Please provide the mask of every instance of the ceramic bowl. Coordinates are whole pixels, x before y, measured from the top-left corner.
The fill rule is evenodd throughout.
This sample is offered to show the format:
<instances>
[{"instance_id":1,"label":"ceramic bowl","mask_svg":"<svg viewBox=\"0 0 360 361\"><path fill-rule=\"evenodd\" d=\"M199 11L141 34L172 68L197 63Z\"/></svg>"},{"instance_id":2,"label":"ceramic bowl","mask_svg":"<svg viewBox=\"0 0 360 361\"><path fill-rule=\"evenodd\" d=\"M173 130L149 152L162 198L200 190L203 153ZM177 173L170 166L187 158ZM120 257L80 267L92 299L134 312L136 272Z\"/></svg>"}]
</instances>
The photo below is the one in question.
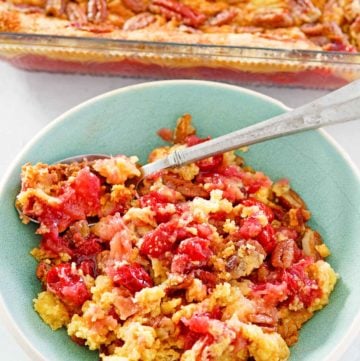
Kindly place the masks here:
<instances>
[{"instance_id":1,"label":"ceramic bowl","mask_svg":"<svg viewBox=\"0 0 360 361\"><path fill-rule=\"evenodd\" d=\"M164 81L137 85L124 88L99 96L76 107L56 119L31 141L13 163L3 181L0 190L0 210L2 226L0 236L1 261L0 266L1 281L0 286L2 316L33 360L70 361L80 361L97 360L97 352L90 352L70 341L64 330L54 332L42 322L32 307L32 300L40 290L40 285L35 275L36 262L28 253L38 243L39 237L34 234L35 226L21 224L14 206L14 200L19 188L19 177L21 165L27 162L53 162L75 154L98 153L137 155L145 163L147 152L163 143L156 135L156 130L163 127L173 127L177 118L185 112L191 113L200 136L217 136L260 121L288 110L280 102L252 91L229 85L199 81ZM360 273L360 209L360 182L358 174L345 155L323 131L309 131L301 134L294 135L252 146L244 156L247 162L255 168L263 171L274 180L285 177L289 179L294 189L303 197L312 213L311 226L320 232L333 254L327 259L340 276L329 305L306 324L301 331L300 340L291 350L291 361L318 361L340 359L359 326L360 284L357 277Z\"/></svg>"}]
</instances>

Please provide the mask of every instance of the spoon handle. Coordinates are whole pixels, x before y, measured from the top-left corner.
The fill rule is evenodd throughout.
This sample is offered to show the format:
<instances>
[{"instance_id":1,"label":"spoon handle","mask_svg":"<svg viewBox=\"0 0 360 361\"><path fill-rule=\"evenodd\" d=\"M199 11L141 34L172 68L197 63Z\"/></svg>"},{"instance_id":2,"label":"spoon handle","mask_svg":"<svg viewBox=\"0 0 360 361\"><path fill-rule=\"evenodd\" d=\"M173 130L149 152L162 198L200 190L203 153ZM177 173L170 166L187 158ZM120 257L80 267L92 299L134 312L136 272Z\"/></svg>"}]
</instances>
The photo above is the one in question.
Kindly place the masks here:
<instances>
[{"instance_id":1,"label":"spoon handle","mask_svg":"<svg viewBox=\"0 0 360 361\"><path fill-rule=\"evenodd\" d=\"M357 80L308 104L256 124L210 140L206 142L187 148L176 150L167 157L158 161L145 165L142 169L145 176L162 169L174 166L178 166L189 163L221 153L270 139L298 132L353 120L360 120L360 80Z\"/></svg>"}]
</instances>

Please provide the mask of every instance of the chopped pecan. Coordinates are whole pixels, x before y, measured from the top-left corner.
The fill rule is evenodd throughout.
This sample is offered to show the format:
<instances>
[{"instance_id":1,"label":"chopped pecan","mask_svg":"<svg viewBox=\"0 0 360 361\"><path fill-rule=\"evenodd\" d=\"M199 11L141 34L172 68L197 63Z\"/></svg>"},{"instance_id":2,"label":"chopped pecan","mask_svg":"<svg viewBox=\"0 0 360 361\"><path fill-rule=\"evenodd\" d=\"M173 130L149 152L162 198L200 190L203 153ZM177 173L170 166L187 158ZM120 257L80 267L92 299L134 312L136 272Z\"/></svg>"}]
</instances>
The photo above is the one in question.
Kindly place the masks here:
<instances>
[{"instance_id":1,"label":"chopped pecan","mask_svg":"<svg viewBox=\"0 0 360 361\"><path fill-rule=\"evenodd\" d=\"M231 256L226 260L226 271L229 272L234 271L238 266L240 262L238 255L235 255L235 254Z\"/></svg>"},{"instance_id":2,"label":"chopped pecan","mask_svg":"<svg viewBox=\"0 0 360 361\"><path fill-rule=\"evenodd\" d=\"M195 278L200 279L204 285L205 285L209 288L215 288L215 287L217 283L217 275L213 272L207 271L200 269L196 269L192 271L191 270L191 275Z\"/></svg>"},{"instance_id":3,"label":"chopped pecan","mask_svg":"<svg viewBox=\"0 0 360 361\"><path fill-rule=\"evenodd\" d=\"M36 271L36 275L39 280L44 284L45 284L47 274L51 267L51 265L46 263L45 261L41 261L37 266Z\"/></svg>"},{"instance_id":4,"label":"chopped pecan","mask_svg":"<svg viewBox=\"0 0 360 361\"><path fill-rule=\"evenodd\" d=\"M167 14L178 14L174 17L180 17L183 23L190 26L197 27L204 23L206 19L205 15L186 5L177 1L173 0L153 0L153 5L157 6L161 9L159 10L164 12L164 16L167 16Z\"/></svg>"},{"instance_id":5,"label":"chopped pecan","mask_svg":"<svg viewBox=\"0 0 360 361\"><path fill-rule=\"evenodd\" d=\"M100 23L106 20L107 16L107 5L106 0L89 0L88 3L87 16L88 20L94 23Z\"/></svg>"},{"instance_id":6,"label":"chopped pecan","mask_svg":"<svg viewBox=\"0 0 360 361\"><path fill-rule=\"evenodd\" d=\"M307 209L307 207L305 203L302 199L294 190L290 189L289 190L285 192L278 196L278 200L281 205L286 209L299 208Z\"/></svg>"},{"instance_id":7,"label":"chopped pecan","mask_svg":"<svg viewBox=\"0 0 360 361\"><path fill-rule=\"evenodd\" d=\"M59 17L64 14L65 8L65 0L48 0L46 1L45 10L46 14L54 16Z\"/></svg>"},{"instance_id":8,"label":"chopped pecan","mask_svg":"<svg viewBox=\"0 0 360 361\"><path fill-rule=\"evenodd\" d=\"M294 240L290 239L288 240L278 242L272 254L271 259L271 263L274 267L283 268L287 268L291 267L294 262L295 258L296 245Z\"/></svg>"},{"instance_id":9,"label":"chopped pecan","mask_svg":"<svg viewBox=\"0 0 360 361\"><path fill-rule=\"evenodd\" d=\"M122 0L123 4L129 9L136 13L140 13L145 12L148 6L148 2L144 0Z\"/></svg>"},{"instance_id":10,"label":"chopped pecan","mask_svg":"<svg viewBox=\"0 0 360 361\"><path fill-rule=\"evenodd\" d=\"M253 314L249 314L248 317L249 322L256 324L262 327L274 327L277 323L278 319L276 310L275 308L271 308L269 309L257 310L257 312Z\"/></svg>"},{"instance_id":11,"label":"chopped pecan","mask_svg":"<svg viewBox=\"0 0 360 361\"><path fill-rule=\"evenodd\" d=\"M314 258L314 260L318 260L322 259L321 255L319 253L316 248L316 246L322 245L323 243L322 239L319 233L309 228L307 228L305 232L301 241L303 251L306 256L310 256Z\"/></svg>"},{"instance_id":12,"label":"chopped pecan","mask_svg":"<svg viewBox=\"0 0 360 361\"><path fill-rule=\"evenodd\" d=\"M155 21L155 19L154 15L150 14L151 13L144 12L128 19L124 24L123 26L123 30L129 31L141 29L145 28Z\"/></svg>"},{"instance_id":13,"label":"chopped pecan","mask_svg":"<svg viewBox=\"0 0 360 361\"><path fill-rule=\"evenodd\" d=\"M249 321L254 324L256 324L262 326L272 326L275 324L275 320L270 316L265 314L250 314L248 317Z\"/></svg>"},{"instance_id":14,"label":"chopped pecan","mask_svg":"<svg viewBox=\"0 0 360 361\"><path fill-rule=\"evenodd\" d=\"M79 4L73 2L69 2L66 7L66 14L69 20L73 23L75 23L81 25L87 23L87 17L84 10L83 9Z\"/></svg>"},{"instance_id":15,"label":"chopped pecan","mask_svg":"<svg viewBox=\"0 0 360 361\"><path fill-rule=\"evenodd\" d=\"M202 197L208 198L208 193L202 186L180 178L173 174L168 173L162 176L163 182L166 186L177 191L187 198Z\"/></svg>"},{"instance_id":16,"label":"chopped pecan","mask_svg":"<svg viewBox=\"0 0 360 361\"><path fill-rule=\"evenodd\" d=\"M237 10L233 8L228 8L218 13L213 17L208 20L209 25L214 26L219 26L223 25L228 24L235 18L237 14Z\"/></svg>"},{"instance_id":17,"label":"chopped pecan","mask_svg":"<svg viewBox=\"0 0 360 361\"><path fill-rule=\"evenodd\" d=\"M283 222L288 225L290 229L293 229L299 233L302 234L305 229L305 223L307 219L307 218L304 217L308 215L304 213L302 208L291 208L285 215L283 219Z\"/></svg>"},{"instance_id":18,"label":"chopped pecan","mask_svg":"<svg viewBox=\"0 0 360 361\"><path fill-rule=\"evenodd\" d=\"M241 277L249 275L252 271L260 267L266 255L266 253L260 243L255 240L248 239L250 240L236 242L237 253L230 256L226 261L226 270L229 272L232 279L237 279Z\"/></svg>"},{"instance_id":19,"label":"chopped pecan","mask_svg":"<svg viewBox=\"0 0 360 361\"><path fill-rule=\"evenodd\" d=\"M271 272L269 269L269 265L266 263L264 263L260 265L260 267L256 270L255 270L251 276L253 281L257 283L262 283L269 282L272 276Z\"/></svg>"},{"instance_id":20,"label":"chopped pecan","mask_svg":"<svg viewBox=\"0 0 360 361\"><path fill-rule=\"evenodd\" d=\"M190 114L185 114L177 120L177 124L175 129L174 132L174 143L178 143L182 144L185 143L186 138L191 135L194 135L196 131L195 130L191 123L192 122L192 118Z\"/></svg>"},{"instance_id":21,"label":"chopped pecan","mask_svg":"<svg viewBox=\"0 0 360 361\"><path fill-rule=\"evenodd\" d=\"M169 296L173 296L172 297L180 291L187 289L193 282L194 277L190 275L188 275L181 278L179 278L178 282L174 283L170 285L165 289L165 293Z\"/></svg>"}]
</instances>

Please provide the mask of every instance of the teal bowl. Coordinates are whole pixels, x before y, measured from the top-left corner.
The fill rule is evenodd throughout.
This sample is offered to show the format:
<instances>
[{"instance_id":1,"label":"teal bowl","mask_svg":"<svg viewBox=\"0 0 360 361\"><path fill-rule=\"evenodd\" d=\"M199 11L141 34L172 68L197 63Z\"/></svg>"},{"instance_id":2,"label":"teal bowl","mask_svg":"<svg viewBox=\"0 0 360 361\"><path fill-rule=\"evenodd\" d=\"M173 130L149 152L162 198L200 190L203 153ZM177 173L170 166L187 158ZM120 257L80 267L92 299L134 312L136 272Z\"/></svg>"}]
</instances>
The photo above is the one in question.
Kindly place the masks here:
<instances>
[{"instance_id":1,"label":"teal bowl","mask_svg":"<svg viewBox=\"0 0 360 361\"><path fill-rule=\"evenodd\" d=\"M97 353L88 351L69 340L64 330L54 332L42 322L32 307L32 300L40 290L40 285L35 276L36 263L28 253L39 241L34 225L22 225L14 207L14 200L18 191L20 168L26 162L53 162L76 154L99 153L138 155L141 161L145 163L147 152L163 143L156 135L156 130L163 127L173 127L177 118L186 112L191 114L200 135L214 137L258 122L288 110L280 102L252 91L229 85L211 82L179 80L155 82L132 86L107 93L86 102L65 113L50 124L32 140L12 164L0 187L0 210L2 225L0 236L1 259L0 266L1 281L0 286L2 319L11 329L21 344L33 360L70 361L84 361L97 360ZM339 360L360 327L360 283L358 279L360 272L360 181L359 176L347 157L323 131L309 131L305 133L293 135L251 146L250 151L244 154L246 161L255 168L263 171L275 180L286 177L305 200L313 214L311 225L321 233L333 254L328 260L341 277L327 307L315 315L302 329L299 342L291 349L291 361L305 361Z\"/></svg>"}]
</instances>

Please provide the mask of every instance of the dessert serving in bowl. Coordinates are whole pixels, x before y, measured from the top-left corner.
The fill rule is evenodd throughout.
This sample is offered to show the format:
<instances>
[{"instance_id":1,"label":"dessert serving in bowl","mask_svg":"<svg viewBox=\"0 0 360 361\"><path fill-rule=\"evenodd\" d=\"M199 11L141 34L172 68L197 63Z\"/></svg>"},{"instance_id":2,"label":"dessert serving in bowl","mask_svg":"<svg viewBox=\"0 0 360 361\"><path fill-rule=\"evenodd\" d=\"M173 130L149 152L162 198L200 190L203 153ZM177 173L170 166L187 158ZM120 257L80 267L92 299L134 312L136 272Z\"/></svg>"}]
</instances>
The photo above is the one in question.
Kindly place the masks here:
<instances>
[{"instance_id":1,"label":"dessert serving in bowl","mask_svg":"<svg viewBox=\"0 0 360 361\"><path fill-rule=\"evenodd\" d=\"M340 356L357 327L358 317L356 307L360 293L355 278L357 252L359 181L357 174L330 141L319 132L314 131L259 144L237 155L232 152L177 169L163 172L146 181L138 196L133 198L131 180L138 172L133 159L124 156L68 166L48 165L72 155L91 153L138 155L143 164L150 150L152 161L171 149L155 134L157 129L164 140L176 141L175 147L184 147L265 119L285 111L286 107L274 100L246 90L215 83L188 81L170 81L131 87L103 95L68 112L48 126L20 155L5 179L1 191L1 210L8 220L1 242L4 258L0 268L4 278L1 288L3 305L11 322L22 336L22 343L39 359L64 360L96 359L100 353L103 360L201 359L256 359L293 360L334 360ZM22 225L14 208L16 194L25 214L38 217L42 225ZM90 229L84 220L88 216L97 216L101 219L92 219ZM22 187L20 191L20 169L23 164ZM175 133L170 132L179 117ZM91 352L77 342L98 351Z\"/></svg>"},{"instance_id":2,"label":"dessert serving in bowl","mask_svg":"<svg viewBox=\"0 0 360 361\"><path fill-rule=\"evenodd\" d=\"M1 0L0 5L0 56L15 65L28 69L54 71L76 72L148 77L186 77L243 82L250 82L335 88L359 77L359 54L360 6L357 0L332 1L312 0L223 1L193 0L78 0L74 1L56 0Z\"/></svg>"}]
</instances>

